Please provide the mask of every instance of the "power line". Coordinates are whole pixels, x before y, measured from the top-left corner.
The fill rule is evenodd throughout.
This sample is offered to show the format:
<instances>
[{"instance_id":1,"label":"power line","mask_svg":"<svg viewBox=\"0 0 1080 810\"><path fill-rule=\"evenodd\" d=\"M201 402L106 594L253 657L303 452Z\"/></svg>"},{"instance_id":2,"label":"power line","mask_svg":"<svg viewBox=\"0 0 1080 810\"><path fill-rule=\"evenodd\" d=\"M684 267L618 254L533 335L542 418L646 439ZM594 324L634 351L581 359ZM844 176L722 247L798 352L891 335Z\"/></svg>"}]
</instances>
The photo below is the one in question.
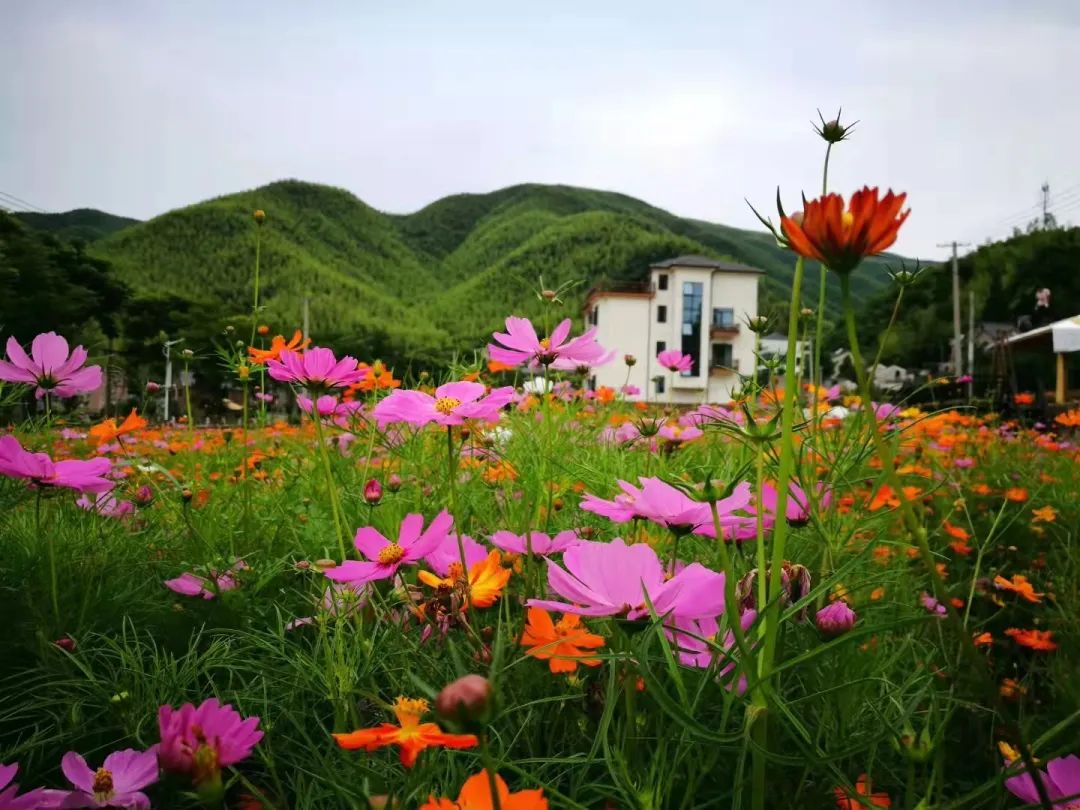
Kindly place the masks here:
<instances>
[{"instance_id":1,"label":"power line","mask_svg":"<svg viewBox=\"0 0 1080 810\"><path fill-rule=\"evenodd\" d=\"M39 213L49 213L49 212L22 199L8 192L0 191L0 201L9 206L13 204L22 207L26 210L33 211Z\"/></svg>"}]
</instances>

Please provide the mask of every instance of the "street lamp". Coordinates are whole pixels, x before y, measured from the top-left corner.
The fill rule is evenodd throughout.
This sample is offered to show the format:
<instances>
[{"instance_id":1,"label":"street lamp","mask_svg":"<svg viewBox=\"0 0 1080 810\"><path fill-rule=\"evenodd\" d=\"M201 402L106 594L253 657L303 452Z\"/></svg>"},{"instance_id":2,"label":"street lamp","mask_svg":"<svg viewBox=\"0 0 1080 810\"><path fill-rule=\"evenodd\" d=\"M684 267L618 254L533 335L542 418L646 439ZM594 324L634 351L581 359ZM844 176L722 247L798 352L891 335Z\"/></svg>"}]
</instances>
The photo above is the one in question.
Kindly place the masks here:
<instances>
[{"instance_id":1,"label":"street lamp","mask_svg":"<svg viewBox=\"0 0 1080 810\"><path fill-rule=\"evenodd\" d=\"M164 395L164 403L163 414L164 422L168 424L169 418L169 413L170 393L172 386L172 372L171 347L183 342L184 338L180 338L172 341L166 340L163 343L163 353L165 358Z\"/></svg>"}]
</instances>

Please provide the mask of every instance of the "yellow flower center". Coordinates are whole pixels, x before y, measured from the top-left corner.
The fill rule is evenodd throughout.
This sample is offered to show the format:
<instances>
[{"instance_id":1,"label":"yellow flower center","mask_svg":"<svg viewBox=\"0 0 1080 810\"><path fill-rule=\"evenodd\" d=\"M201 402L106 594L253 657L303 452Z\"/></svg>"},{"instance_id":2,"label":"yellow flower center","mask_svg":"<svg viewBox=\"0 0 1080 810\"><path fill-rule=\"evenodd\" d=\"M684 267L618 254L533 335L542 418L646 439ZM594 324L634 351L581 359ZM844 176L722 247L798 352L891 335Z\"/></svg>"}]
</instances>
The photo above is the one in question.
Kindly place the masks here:
<instances>
[{"instance_id":1,"label":"yellow flower center","mask_svg":"<svg viewBox=\"0 0 1080 810\"><path fill-rule=\"evenodd\" d=\"M846 230L851 228L853 224L854 220L854 214L850 211L846 211L842 213L841 221L842 227Z\"/></svg>"},{"instance_id":2,"label":"yellow flower center","mask_svg":"<svg viewBox=\"0 0 1080 810\"><path fill-rule=\"evenodd\" d=\"M455 409L461 405L461 401L459 399L452 397L441 397L436 400L434 407L436 411L444 415L450 415Z\"/></svg>"},{"instance_id":3,"label":"yellow flower center","mask_svg":"<svg viewBox=\"0 0 1080 810\"><path fill-rule=\"evenodd\" d=\"M421 716L428 712L429 708L428 700L422 699L416 699L400 696L395 701L391 708L403 729L416 726Z\"/></svg>"},{"instance_id":4,"label":"yellow flower center","mask_svg":"<svg viewBox=\"0 0 1080 810\"><path fill-rule=\"evenodd\" d=\"M377 560L381 565L391 565L400 561L405 555L404 549L398 543L391 543L385 547L378 553Z\"/></svg>"},{"instance_id":5,"label":"yellow flower center","mask_svg":"<svg viewBox=\"0 0 1080 810\"><path fill-rule=\"evenodd\" d=\"M545 350L550 349L550 338L544 338L539 341L541 347Z\"/></svg>"},{"instance_id":6,"label":"yellow flower center","mask_svg":"<svg viewBox=\"0 0 1080 810\"><path fill-rule=\"evenodd\" d=\"M101 801L111 798L114 788L112 772L102 766L96 770L93 781L92 787L95 798Z\"/></svg>"}]
</instances>

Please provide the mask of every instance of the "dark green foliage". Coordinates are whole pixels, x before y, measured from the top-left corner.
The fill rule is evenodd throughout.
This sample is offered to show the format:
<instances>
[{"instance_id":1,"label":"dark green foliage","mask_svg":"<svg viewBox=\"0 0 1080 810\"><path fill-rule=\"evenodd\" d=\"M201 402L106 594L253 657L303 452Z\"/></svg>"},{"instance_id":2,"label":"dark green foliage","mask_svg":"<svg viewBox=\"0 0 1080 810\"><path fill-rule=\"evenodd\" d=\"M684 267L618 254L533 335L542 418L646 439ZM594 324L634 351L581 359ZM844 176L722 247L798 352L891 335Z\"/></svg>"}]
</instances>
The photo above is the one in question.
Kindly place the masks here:
<instances>
[{"instance_id":1,"label":"dark green foliage","mask_svg":"<svg viewBox=\"0 0 1080 810\"><path fill-rule=\"evenodd\" d=\"M16 212L14 216L33 229L50 233L58 237L71 240L93 241L107 236L131 225L137 224L139 220L127 217L119 216L95 209L82 208L60 213Z\"/></svg>"}]
</instances>

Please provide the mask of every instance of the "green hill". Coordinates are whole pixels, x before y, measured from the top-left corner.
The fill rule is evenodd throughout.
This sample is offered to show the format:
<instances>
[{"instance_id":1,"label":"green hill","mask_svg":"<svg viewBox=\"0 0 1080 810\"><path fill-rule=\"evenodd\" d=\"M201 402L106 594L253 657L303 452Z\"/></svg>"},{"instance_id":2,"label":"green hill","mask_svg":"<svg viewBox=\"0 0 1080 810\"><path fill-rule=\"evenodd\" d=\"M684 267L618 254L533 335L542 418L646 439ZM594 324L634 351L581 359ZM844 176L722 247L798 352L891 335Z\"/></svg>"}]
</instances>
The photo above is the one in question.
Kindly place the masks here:
<instances>
[{"instance_id":1,"label":"green hill","mask_svg":"<svg viewBox=\"0 0 1080 810\"><path fill-rule=\"evenodd\" d=\"M59 238L70 240L80 240L88 242L100 239L139 222L135 219L116 215L94 209L82 208L60 213L18 212L14 214L16 218L35 230L51 233Z\"/></svg>"},{"instance_id":2,"label":"green hill","mask_svg":"<svg viewBox=\"0 0 1080 810\"><path fill-rule=\"evenodd\" d=\"M765 269L765 299L782 301L791 289L792 257L765 234L682 218L622 194L573 187L525 184L485 194L454 194L409 215L384 214L341 189L288 180L179 209L118 231L92 244L91 253L113 263L120 277L139 294L179 295L208 310L241 316L250 311L256 230L251 214L258 207L268 214L262 229L262 300L266 308L261 318L283 332L300 323L303 299L310 301L311 330L315 337L370 356L427 361L480 347L508 313L535 315L541 275L547 288L576 283L565 297L567 314L578 317L585 292L596 284L642 277L650 263L680 254L697 253L744 262ZM887 280L879 262L857 274L855 293L865 300ZM817 270L807 273L807 295L816 301Z\"/></svg>"}]
</instances>

